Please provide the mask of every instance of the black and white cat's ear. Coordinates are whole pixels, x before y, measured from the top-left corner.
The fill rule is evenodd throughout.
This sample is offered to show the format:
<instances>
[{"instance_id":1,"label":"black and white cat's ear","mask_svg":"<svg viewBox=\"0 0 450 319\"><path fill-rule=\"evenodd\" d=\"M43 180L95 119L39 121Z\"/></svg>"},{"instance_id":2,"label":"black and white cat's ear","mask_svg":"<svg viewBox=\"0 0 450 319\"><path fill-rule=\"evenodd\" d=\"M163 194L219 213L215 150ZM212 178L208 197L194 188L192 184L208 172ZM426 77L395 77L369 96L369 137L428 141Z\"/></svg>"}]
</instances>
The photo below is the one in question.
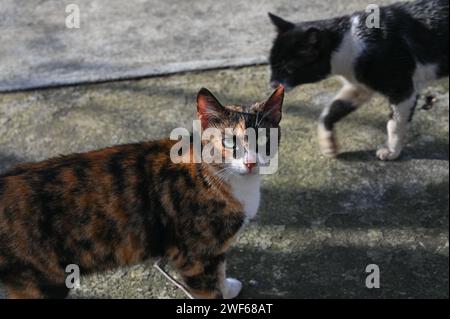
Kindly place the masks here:
<instances>
[{"instance_id":1,"label":"black and white cat's ear","mask_svg":"<svg viewBox=\"0 0 450 319\"><path fill-rule=\"evenodd\" d=\"M269 12L268 15L272 22L276 27L278 32L281 33L287 32L295 27L295 24L291 22L285 20L280 17L273 14Z\"/></svg>"},{"instance_id":2,"label":"black and white cat's ear","mask_svg":"<svg viewBox=\"0 0 450 319\"><path fill-rule=\"evenodd\" d=\"M282 114L282 106L284 98L284 90L285 92L284 86L280 85L272 94L268 99L263 105L262 108L263 116L269 120L274 126L278 126L281 120Z\"/></svg>"},{"instance_id":3,"label":"black and white cat's ear","mask_svg":"<svg viewBox=\"0 0 450 319\"><path fill-rule=\"evenodd\" d=\"M206 88L202 88L198 93L197 98L197 113L198 117L201 122L202 128L206 128L211 119L220 119L225 109L213 94Z\"/></svg>"}]
</instances>

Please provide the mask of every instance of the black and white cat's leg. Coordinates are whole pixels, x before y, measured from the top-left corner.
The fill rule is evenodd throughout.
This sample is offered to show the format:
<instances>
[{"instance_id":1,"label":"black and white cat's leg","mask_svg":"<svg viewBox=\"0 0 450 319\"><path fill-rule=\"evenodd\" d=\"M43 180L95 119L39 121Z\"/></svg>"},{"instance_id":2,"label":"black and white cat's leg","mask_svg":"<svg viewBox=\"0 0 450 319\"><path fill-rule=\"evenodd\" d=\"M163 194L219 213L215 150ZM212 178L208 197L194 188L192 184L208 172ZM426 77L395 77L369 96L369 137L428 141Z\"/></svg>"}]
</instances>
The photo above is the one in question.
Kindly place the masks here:
<instances>
[{"instance_id":1,"label":"black and white cat's leg","mask_svg":"<svg viewBox=\"0 0 450 319\"><path fill-rule=\"evenodd\" d=\"M361 86L355 85L343 79L344 86L342 88L333 100L331 104L324 109L320 117L318 131L319 144L321 151L325 156L334 157L337 155L338 151L337 143L334 132L334 127L337 122L351 113L355 111L362 105L370 99L373 93L368 89Z\"/></svg>"},{"instance_id":2,"label":"black and white cat's leg","mask_svg":"<svg viewBox=\"0 0 450 319\"><path fill-rule=\"evenodd\" d=\"M414 93L409 98L402 102L391 106L392 108L390 119L387 124L387 141L385 145L378 149L377 154L378 158L385 161L394 160L399 157L403 148L405 139L409 125L412 120L413 116L418 100L418 95Z\"/></svg>"}]
</instances>

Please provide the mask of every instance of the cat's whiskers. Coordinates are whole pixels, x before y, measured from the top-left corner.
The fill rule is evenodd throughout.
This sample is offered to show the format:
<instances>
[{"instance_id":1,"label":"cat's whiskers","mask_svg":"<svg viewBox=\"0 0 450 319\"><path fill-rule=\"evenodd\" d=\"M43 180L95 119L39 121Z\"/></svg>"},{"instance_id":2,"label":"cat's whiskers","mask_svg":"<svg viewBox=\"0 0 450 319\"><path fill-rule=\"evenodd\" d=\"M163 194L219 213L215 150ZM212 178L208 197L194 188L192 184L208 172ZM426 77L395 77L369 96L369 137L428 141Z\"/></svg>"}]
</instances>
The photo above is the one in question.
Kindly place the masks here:
<instances>
[{"instance_id":1,"label":"cat's whiskers","mask_svg":"<svg viewBox=\"0 0 450 319\"><path fill-rule=\"evenodd\" d=\"M225 167L224 169L216 173L215 176L217 179L217 181L216 186L220 187L222 184L224 180L224 176L227 171Z\"/></svg>"},{"instance_id":2,"label":"cat's whiskers","mask_svg":"<svg viewBox=\"0 0 450 319\"><path fill-rule=\"evenodd\" d=\"M255 126L257 129L258 125L258 118L260 113L261 112L257 111L255 121Z\"/></svg>"},{"instance_id":3,"label":"cat's whiskers","mask_svg":"<svg viewBox=\"0 0 450 319\"><path fill-rule=\"evenodd\" d=\"M227 169L227 167L223 168L218 170L219 171L212 172L209 174L205 174L203 177L204 181L210 186L212 187L219 188L222 184L222 175Z\"/></svg>"},{"instance_id":4,"label":"cat's whiskers","mask_svg":"<svg viewBox=\"0 0 450 319\"><path fill-rule=\"evenodd\" d=\"M262 122L264 118L268 115L269 112L266 112L266 114L265 112L259 121L256 125L256 127L260 127L259 126Z\"/></svg>"},{"instance_id":5,"label":"cat's whiskers","mask_svg":"<svg viewBox=\"0 0 450 319\"><path fill-rule=\"evenodd\" d=\"M234 175L234 173L233 169L229 167L226 167L220 170L221 171L216 172L215 176L217 176L218 180L219 180L217 186L218 188L222 187L222 186L224 183L229 181L228 178L233 175Z\"/></svg>"},{"instance_id":6,"label":"cat's whiskers","mask_svg":"<svg viewBox=\"0 0 450 319\"><path fill-rule=\"evenodd\" d=\"M221 186L225 181L225 177L229 169L230 168L226 167L216 173L215 176L216 176L218 180L218 185L216 186Z\"/></svg>"},{"instance_id":7,"label":"cat's whiskers","mask_svg":"<svg viewBox=\"0 0 450 319\"><path fill-rule=\"evenodd\" d=\"M203 176L203 178L207 184L211 187L215 184L215 182L213 179L212 181L209 174L207 174ZM211 174L214 176L215 174L216 173Z\"/></svg>"}]
</instances>

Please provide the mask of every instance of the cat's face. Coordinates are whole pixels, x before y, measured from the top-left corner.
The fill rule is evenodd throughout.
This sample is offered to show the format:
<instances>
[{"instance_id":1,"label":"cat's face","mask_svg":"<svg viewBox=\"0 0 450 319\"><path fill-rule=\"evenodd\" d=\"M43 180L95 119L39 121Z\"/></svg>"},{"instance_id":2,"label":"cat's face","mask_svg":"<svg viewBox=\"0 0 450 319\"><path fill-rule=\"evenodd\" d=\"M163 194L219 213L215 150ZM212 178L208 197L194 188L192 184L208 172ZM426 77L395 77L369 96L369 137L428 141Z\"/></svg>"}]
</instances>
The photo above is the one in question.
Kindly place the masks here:
<instances>
[{"instance_id":1,"label":"cat's face","mask_svg":"<svg viewBox=\"0 0 450 319\"><path fill-rule=\"evenodd\" d=\"M328 76L331 70L330 58L325 49L327 41L327 37L324 31L319 30L313 27L306 27L306 25L296 25L281 18L269 13L272 23L276 26L278 33L271 50L269 60L271 68L271 86L275 87L281 84L288 89L301 84L312 83L322 80Z\"/></svg>"},{"instance_id":2,"label":"cat's face","mask_svg":"<svg viewBox=\"0 0 450 319\"><path fill-rule=\"evenodd\" d=\"M241 106L237 105L227 106L222 106L212 93L206 89L202 89L198 94L197 101L197 107L198 117L201 122L202 130L205 134L209 128L217 129L221 133L219 136L211 135L207 139L203 140L203 144L208 143L214 147L215 151L221 154L223 161L222 168L228 174L244 175L251 174L258 174L260 169L261 165L267 165L267 161L270 160L269 155L274 156L271 146L278 147L280 133L279 130L279 123L281 119L281 111L284 95L284 88L280 85L266 102L256 103L251 106ZM270 128L276 129L278 137L276 141L271 140Z\"/></svg>"}]
</instances>

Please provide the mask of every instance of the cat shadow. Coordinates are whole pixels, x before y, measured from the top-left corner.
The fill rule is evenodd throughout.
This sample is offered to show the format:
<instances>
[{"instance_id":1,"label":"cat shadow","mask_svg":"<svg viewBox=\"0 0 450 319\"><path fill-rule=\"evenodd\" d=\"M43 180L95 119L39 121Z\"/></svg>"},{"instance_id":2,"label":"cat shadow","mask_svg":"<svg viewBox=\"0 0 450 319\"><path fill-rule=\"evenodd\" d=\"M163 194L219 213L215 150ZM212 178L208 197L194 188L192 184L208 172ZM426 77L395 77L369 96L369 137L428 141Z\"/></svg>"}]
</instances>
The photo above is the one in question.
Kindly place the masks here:
<instances>
[{"instance_id":1,"label":"cat shadow","mask_svg":"<svg viewBox=\"0 0 450 319\"><path fill-rule=\"evenodd\" d=\"M331 244L322 246L319 250L308 248L290 252L284 252L273 249L265 249L256 247L236 248L230 252L227 265L229 276L240 279L243 283L243 289L238 299L256 298L260 299L269 298L273 299L284 298L437 298L448 298L448 260L446 256L426 249L409 249L401 246L391 247L368 246L364 247L350 245L346 246L333 246ZM370 264L377 264L383 271L383 289L367 289L365 282L368 275L364 270Z\"/></svg>"},{"instance_id":2,"label":"cat shadow","mask_svg":"<svg viewBox=\"0 0 450 319\"><path fill-rule=\"evenodd\" d=\"M283 225L287 227L293 227L301 231L308 230L314 226L345 230L354 229L367 229L371 228L390 229L397 227L431 229L438 231L448 231L448 201L449 181L440 178L432 183L428 182L422 183L420 179L411 183L404 180L380 180L380 174L389 174L389 170L396 170L396 176L404 176L408 180L407 173L398 173L399 165L378 165L365 177L370 179L370 174L374 175L373 182L368 184L355 182L347 183L336 190L333 185L316 189L293 184L288 184L271 187L263 186L261 190L261 203L257 218L253 221L257 227L271 227L275 225ZM305 180L309 178L305 176Z\"/></svg>"},{"instance_id":3,"label":"cat shadow","mask_svg":"<svg viewBox=\"0 0 450 319\"><path fill-rule=\"evenodd\" d=\"M375 156L376 152L375 150L360 150L358 151L354 151L342 152L337 155L336 159L348 162L371 162L377 160L376 155Z\"/></svg>"},{"instance_id":4,"label":"cat shadow","mask_svg":"<svg viewBox=\"0 0 450 319\"><path fill-rule=\"evenodd\" d=\"M401 156L394 162L407 162L413 160L434 160L449 161L449 146L448 141L438 140L431 143L418 145L408 146L403 149ZM372 162L379 161L376 155L376 149L364 150L341 152L336 159L347 162Z\"/></svg>"}]
</instances>

